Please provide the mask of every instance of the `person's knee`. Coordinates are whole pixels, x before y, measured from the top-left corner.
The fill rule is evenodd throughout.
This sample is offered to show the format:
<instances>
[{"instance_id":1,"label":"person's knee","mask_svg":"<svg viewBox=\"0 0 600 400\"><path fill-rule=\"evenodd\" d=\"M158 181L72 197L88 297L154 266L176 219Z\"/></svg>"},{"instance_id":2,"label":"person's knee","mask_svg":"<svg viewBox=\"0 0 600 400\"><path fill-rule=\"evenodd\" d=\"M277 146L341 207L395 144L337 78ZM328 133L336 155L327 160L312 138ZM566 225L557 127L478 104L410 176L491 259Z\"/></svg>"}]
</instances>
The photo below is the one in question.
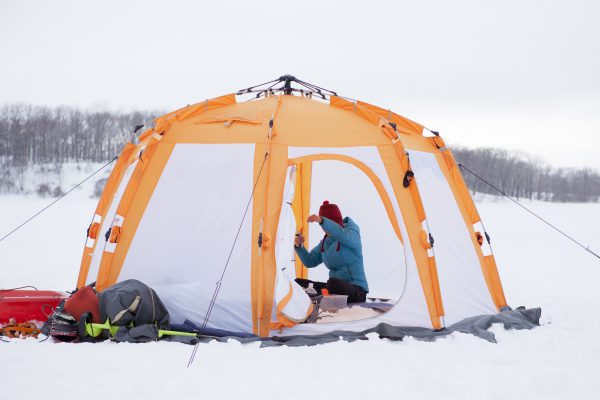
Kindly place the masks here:
<instances>
[{"instance_id":1,"label":"person's knee","mask_svg":"<svg viewBox=\"0 0 600 400\"><path fill-rule=\"evenodd\" d=\"M347 294L347 282L337 278L330 278L327 282L327 286L326 286L329 292L333 294Z\"/></svg>"},{"instance_id":2,"label":"person's knee","mask_svg":"<svg viewBox=\"0 0 600 400\"><path fill-rule=\"evenodd\" d=\"M296 278L295 281L297 283L302 287L304 288L308 288L310 281L307 279L300 278Z\"/></svg>"}]
</instances>

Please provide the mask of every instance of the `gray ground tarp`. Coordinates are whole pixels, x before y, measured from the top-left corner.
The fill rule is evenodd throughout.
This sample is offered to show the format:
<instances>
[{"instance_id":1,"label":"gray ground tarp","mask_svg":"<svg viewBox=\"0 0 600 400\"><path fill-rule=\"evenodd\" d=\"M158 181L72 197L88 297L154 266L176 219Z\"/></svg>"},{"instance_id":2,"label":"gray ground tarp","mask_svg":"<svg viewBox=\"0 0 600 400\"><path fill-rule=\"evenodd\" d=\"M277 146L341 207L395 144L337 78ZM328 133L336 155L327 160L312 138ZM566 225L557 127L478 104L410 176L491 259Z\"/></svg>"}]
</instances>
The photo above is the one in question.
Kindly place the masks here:
<instances>
[{"instance_id":1,"label":"gray ground tarp","mask_svg":"<svg viewBox=\"0 0 600 400\"><path fill-rule=\"evenodd\" d=\"M366 334L375 332L382 338L399 341L408 336L425 341L433 341L440 337L446 336L454 332L459 332L471 334L493 343L497 343L494 334L488 330L494 323L502 324L505 329L531 329L539 325L539 321L541 314L541 308L526 309L521 307L514 310L506 310L494 315L487 315L468 318L441 330L434 330L426 328L412 327L398 327L382 323L370 329L359 332L345 331L340 330L318 335L275 336L267 339L262 339L258 337L240 338L231 336L219 337L204 337L197 339L201 342L207 342L215 340L224 342L233 339L246 343L261 341L261 347L283 346L307 346L345 340L351 342L357 340L367 340ZM185 338L174 338L170 339L185 342L192 344L196 343L196 338L190 341Z\"/></svg>"}]
</instances>

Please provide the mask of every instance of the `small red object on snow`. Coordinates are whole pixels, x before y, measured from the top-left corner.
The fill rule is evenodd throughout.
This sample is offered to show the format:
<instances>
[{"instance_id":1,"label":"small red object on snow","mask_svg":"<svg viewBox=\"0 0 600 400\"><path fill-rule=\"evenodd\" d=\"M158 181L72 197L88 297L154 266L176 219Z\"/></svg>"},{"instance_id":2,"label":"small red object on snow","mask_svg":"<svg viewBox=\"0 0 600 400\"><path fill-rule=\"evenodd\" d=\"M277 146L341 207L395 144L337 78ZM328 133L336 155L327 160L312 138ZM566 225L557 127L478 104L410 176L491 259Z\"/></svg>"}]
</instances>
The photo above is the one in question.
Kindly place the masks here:
<instances>
[{"instance_id":1,"label":"small red object on snow","mask_svg":"<svg viewBox=\"0 0 600 400\"><path fill-rule=\"evenodd\" d=\"M6 290L0 289L0 325L7 325L12 317L18 323L22 323L30 321L45 322L53 311L62 300L68 296L64 293L55 291L35 290Z\"/></svg>"}]
</instances>

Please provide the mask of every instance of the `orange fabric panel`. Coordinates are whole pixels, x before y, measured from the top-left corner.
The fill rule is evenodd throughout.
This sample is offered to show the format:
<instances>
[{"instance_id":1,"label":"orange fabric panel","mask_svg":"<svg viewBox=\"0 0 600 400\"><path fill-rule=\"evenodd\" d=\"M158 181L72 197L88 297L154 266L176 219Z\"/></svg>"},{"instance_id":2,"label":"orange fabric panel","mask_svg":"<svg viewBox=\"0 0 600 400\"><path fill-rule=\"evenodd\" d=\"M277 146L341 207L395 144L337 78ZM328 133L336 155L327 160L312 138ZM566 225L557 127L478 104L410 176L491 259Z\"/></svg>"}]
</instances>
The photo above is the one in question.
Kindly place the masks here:
<instances>
[{"instance_id":1,"label":"orange fabric panel","mask_svg":"<svg viewBox=\"0 0 600 400\"><path fill-rule=\"evenodd\" d=\"M349 110L318 101L296 96L271 96L266 98L252 101L225 105L196 114L179 121L172 117L174 113L164 115L172 124L163 140L179 143L260 143L266 141L265 132L279 102L280 107L275 120L272 143L304 147L308 146L329 147L375 146L389 144L389 140L380 132L379 123L382 117L358 105L359 114L352 111L353 103L349 103ZM403 135L403 144L412 149L431 152L435 150L433 143L421 135ZM225 125L230 120L261 122L252 124L235 122ZM224 123L205 123L212 120Z\"/></svg>"},{"instance_id":2,"label":"orange fabric panel","mask_svg":"<svg viewBox=\"0 0 600 400\"><path fill-rule=\"evenodd\" d=\"M495 304L500 309L507 306L507 304L497 267L494 256L493 255L485 256L485 265L487 273L486 281L490 287L490 291Z\"/></svg>"},{"instance_id":3,"label":"orange fabric panel","mask_svg":"<svg viewBox=\"0 0 600 400\"><path fill-rule=\"evenodd\" d=\"M427 138L430 140L431 140L434 145L439 149L444 149L446 146L445 142L441 136L431 136Z\"/></svg>"},{"instance_id":4,"label":"orange fabric panel","mask_svg":"<svg viewBox=\"0 0 600 400\"><path fill-rule=\"evenodd\" d=\"M226 127L224 123L215 124L195 123L193 124L177 124L170 129L168 134L163 140L167 142L176 143L220 144L229 143L260 143L265 141L265 131L267 128L267 124L249 124L233 123Z\"/></svg>"},{"instance_id":5,"label":"orange fabric panel","mask_svg":"<svg viewBox=\"0 0 600 400\"><path fill-rule=\"evenodd\" d=\"M276 122L274 118L281 103L279 96L269 98L267 102L263 103L271 106L271 110L264 110L256 115L273 120L273 125L266 125L250 126L246 125L246 129L250 127L257 129L262 129L262 140L256 145L254 161L254 180L256 189L253 198L252 252L251 273L251 290L253 333L262 336L268 336L271 328L271 318L273 306L276 270L275 252L273 246L263 247L258 247L258 240L260 233L265 237L276 237L276 233L283 195L283 190L287 169L287 146L274 145L272 140ZM244 103L248 113L255 104Z\"/></svg>"},{"instance_id":6,"label":"orange fabric panel","mask_svg":"<svg viewBox=\"0 0 600 400\"><path fill-rule=\"evenodd\" d=\"M238 124L242 124L261 125L263 121L246 119L239 117L232 117L227 119L210 119L197 122L195 124L207 124L222 123L225 127L229 127L234 123Z\"/></svg>"},{"instance_id":7,"label":"orange fabric panel","mask_svg":"<svg viewBox=\"0 0 600 400\"><path fill-rule=\"evenodd\" d=\"M276 96L267 131L266 154L268 155L258 172L264 177L264 196L262 204L258 204L259 209L260 227L263 239L263 246L258 249L259 256L258 263L258 276L256 312L258 327L258 334L263 337L269 335L274 301L274 292L276 272L275 250L269 246L265 246L264 238L275 237L277 228L283 194L283 190L287 169L287 146L274 146L272 140L275 134L275 117L281 104L281 96ZM277 210L275 214L272 213Z\"/></svg>"},{"instance_id":8,"label":"orange fabric panel","mask_svg":"<svg viewBox=\"0 0 600 400\"><path fill-rule=\"evenodd\" d=\"M211 121L224 121L231 120L254 121L259 121L263 123L267 126L269 121L273 118L276 108L279 102L279 95L270 97L250 102L245 102L233 104L225 105L215 108L211 108L199 114L192 116L184 121L182 125L193 124L202 124ZM267 130L263 130L263 137L266 137Z\"/></svg>"},{"instance_id":9,"label":"orange fabric panel","mask_svg":"<svg viewBox=\"0 0 600 400\"><path fill-rule=\"evenodd\" d=\"M107 257L111 253L104 252L101 262L98 276L97 289L102 290L110 286L116 282L128 251L142 216L174 147L173 144L160 142L153 137L143 153L132 175L117 209L117 214L124 217L119 239L113 256Z\"/></svg>"},{"instance_id":10,"label":"orange fabric panel","mask_svg":"<svg viewBox=\"0 0 600 400\"><path fill-rule=\"evenodd\" d=\"M236 99L235 94L228 94L207 100L212 106L208 108L210 109L219 108L227 105L236 103ZM186 113L186 110L191 109L197 110L196 107L201 108L206 105L207 99L200 102L180 108L164 115L158 118L170 118L174 117L178 114ZM156 125L156 119L155 122Z\"/></svg>"},{"instance_id":11,"label":"orange fabric panel","mask_svg":"<svg viewBox=\"0 0 600 400\"><path fill-rule=\"evenodd\" d=\"M339 108L333 107L326 103L295 96L283 96L281 108L276 121L277 135L273 142L292 146L335 147L344 147L382 145L388 143L387 138L381 134L378 127L379 117L374 114L369 116L365 113L358 114Z\"/></svg>"},{"instance_id":12,"label":"orange fabric panel","mask_svg":"<svg viewBox=\"0 0 600 400\"><path fill-rule=\"evenodd\" d=\"M112 171L107 180L94 214L100 215L103 220L108 209L109 203L112 199L122 178L136 151L140 145L137 146L131 143L127 143L119 156ZM84 246L77 282L77 288L81 288L85 285L88 275L92 257L97 241L95 240L92 247ZM90 228L90 235L96 234L96 237L88 236L96 240L97 234L100 224L97 222L97 226L94 230L94 223Z\"/></svg>"},{"instance_id":13,"label":"orange fabric panel","mask_svg":"<svg viewBox=\"0 0 600 400\"><path fill-rule=\"evenodd\" d=\"M138 141L141 142L146 140L150 138L154 132L154 129L152 128L145 130L139 137L138 135Z\"/></svg>"},{"instance_id":14,"label":"orange fabric panel","mask_svg":"<svg viewBox=\"0 0 600 400\"><path fill-rule=\"evenodd\" d=\"M289 164L301 164L309 161L328 160L334 160L348 163L354 165L367 175L375 187L379 195L386 210L386 212L396 234L401 243L403 243L403 241L398 222L394 209L388 194L380 179L367 165L360 161L348 156L336 154L314 154L295 158L288 161Z\"/></svg>"},{"instance_id":15,"label":"orange fabric panel","mask_svg":"<svg viewBox=\"0 0 600 400\"><path fill-rule=\"evenodd\" d=\"M103 269L106 269L106 266L109 266L113 263L114 253L104 251L102 255L101 263L100 263L97 281L95 286L97 291L101 291L108 287L112 285L107 283L106 278L106 274L103 273Z\"/></svg>"},{"instance_id":16,"label":"orange fabric panel","mask_svg":"<svg viewBox=\"0 0 600 400\"><path fill-rule=\"evenodd\" d=\"M161 134L163 134L171 127L173 119L171 118L161 117L157 119L156 120L154 129L154 133Z\"/></svg>"},{"instance_id":17,"label":"orange fabric panel","mask_svg":"<svg viewBox=\"0 0 600 400\"><path fill-rule=\"evenodd\" d=\"M372 124L378 124L379 120L379 115L368 108L363 106L360 102L353 102L334 96L330 96L330 105L334 107L343 109L349 111L351 111L368 122Z\"/></svg>"},{"instance_id":18,"label":"orange fabric panel","mask_svg":"<svg viewBox=\"0 0 600 400\"><path fill-rule=\"evenodd\" d=\"M439 291L439 286L432 275L431 268L427 251L421 244L420 237L422 230L421 221L412 195L410 191L405 189L402 184L405 170L401 167L401 160L394 145L387 145L378 147L379 152L383 161L391 182L399 206L401 211L403 220L407 230L408 239L404 242L410 245L414 255L419 276L433 327L436 329L442 328L440 317L438 303L441 302L441 295Z\"/></svg>"},{"instance_id":19,"label":"orange fabric panel","mask_svg":"<svg viewBox=\"0 0 600 400\"><path fill-rule=\"evenodd\" d=\"M356 102L362 107L395 124L398 132L406 134L416 134L421 135L423 130L423 126L407 118L401 116L392 112L370 104L360 101Z\"/></svg>"},{"instance_id":20,"label":"orange fabric panel","mask_svg":"<svg viewBox=\"0 0 600 400\"><path fill-rule=\"evenodd\" d=\"M234 94L229 94L211 99L191 105L180 110L175 113L175 117L177 121L181 121L197 115L210 110L222 107L226 105L234 104L236 103L236 99Z\"/></svg>"},{"instance_id":21,"label":"orange fabric panel","mask_svg":"<svg viewBox=\"0 0 600 400\"><path fill-rule=\"evenodd\" d=\"M429 271L431 276L432 284L435 289L433 292L437 313L440 316L445 315L439 282L436 263L434 257L429 257L428 259Z\"/></svg>"},{"instance_id":22,"label":"orange fabric panel","mask_svg":"<svg viewBox=\"0 0 600 400\"><path fill-rule=\"evenodd\" d=\"M339 108L350 111L354 111L355 107L355 103L352 102L342 98L335 96L331 96L330 99L330 105L334 107Z\"/></svg>"},{"instance_id":23,"label":"orange fabric panel","mask_svg":"<svg viewBox=\"0 0 600 400\"><path fill-rule=\"evenodd\" d=\"M266 202L266 174L260 172L262 166L263 170L266 163L265 156L267 153L267 147L266 143L260 143L255 146L253 176L253 181L256 187L252 201L252 225L251 250L251 299L252 309L253 331L255 335L259 335L259 321L263 316L262 312L263 308L259 306L259 293L262 292L264 286L262 274L262 250L258 246L258 239L262 228L264 232L263 209L262 205Z\"/></svg>"},{"instance_id":24,"label":"orange fabric panel","mask_svg":"<svg viewBox=\"0 0 600 400\"><path fill-rule=\"evenodd\" d=\"M423 222L426 218L423 203L418 189L416 176L414 177L408 188L413 200L417 213L420 222Z\"/></svg>"},{"instance_id":25,"label":"orange fabric panel","mask_svg":"<svg viewBox=\"0 0 600 400\"><path fill-rule=\"evenodd\" d=\"M272 238L276 237L278 224L281 211L286 174L288 165L287 152L287 146L272 144L270 150L265 173L267 174L266 185L266 195L263 214L264 218L263 233ZM259 336L269 336L270 330L270 324L272 317L276 271L275 248L271 246L262 249L259 276L261 276L262 290L259 294L258 301L258 311L257 316L262 316L259 320ZM262 307L262 314L260 311Z\"/></svg>"},{"instance_id":26,"label":"orange fabric panel","mask_svg":"<svg viewBox=\"0 0 600 400\"><path fill-rule=\"evenodd\" d=\"M296 176L294 200L292 202L292 207L295 217L297 233L301 233L305 239L307 244L309 240L309 225L305 222L310 214L310 200L311 190L312 168L312 162L305 162L296 165ZM308 270L302 263L299 257L295 257L295 263L296 277L307 279L308 277Z\"/></svg>"},{"instance_id":27,"label":"orange fabric panel","mask_svg":"<svg viewBox=\"0 0 600 400\"><path fill-rule=\"evenodd\" d=\"M334 96L330 97L330 104L331 106L354 112L371 123L376 123L380 119L376 117L381 117L395 124L398 132L405 134L414 134L421 135L423 130L423 126L417 123L390 111L361 101L353 102Z\"/></svg>"}]
</instances>

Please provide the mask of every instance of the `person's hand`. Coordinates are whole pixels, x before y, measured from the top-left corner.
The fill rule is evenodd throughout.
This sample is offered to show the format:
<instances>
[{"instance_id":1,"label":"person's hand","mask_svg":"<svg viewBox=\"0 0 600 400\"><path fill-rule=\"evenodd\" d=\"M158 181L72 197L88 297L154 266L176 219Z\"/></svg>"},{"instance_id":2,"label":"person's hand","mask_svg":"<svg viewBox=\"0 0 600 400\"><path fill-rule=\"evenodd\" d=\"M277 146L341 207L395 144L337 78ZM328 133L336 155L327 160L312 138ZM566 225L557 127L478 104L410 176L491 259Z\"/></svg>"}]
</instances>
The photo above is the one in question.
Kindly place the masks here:
<instances>
[{"instance_id":1,"label":"person's hand","mask_svg":"<svg viewBox=\"0 0 600 400\"><path fill-rule=\"evenodd\" d=\"M308 217L307 222L311 223L314 222L322 223L322 217L321 217L317 215L313 214Z\"/></svg>"},{"instance_id":2,"label":"person's hand","mask_svg":"<svg viewBox=\"0 0 600 400\"><path fill-rule=\"evenodd\" d=\"M297 233L294 240L294 245L297 247L301 247L303 244L305 240L302 234L301 233Z\"/></svg>"}]
</instances>

